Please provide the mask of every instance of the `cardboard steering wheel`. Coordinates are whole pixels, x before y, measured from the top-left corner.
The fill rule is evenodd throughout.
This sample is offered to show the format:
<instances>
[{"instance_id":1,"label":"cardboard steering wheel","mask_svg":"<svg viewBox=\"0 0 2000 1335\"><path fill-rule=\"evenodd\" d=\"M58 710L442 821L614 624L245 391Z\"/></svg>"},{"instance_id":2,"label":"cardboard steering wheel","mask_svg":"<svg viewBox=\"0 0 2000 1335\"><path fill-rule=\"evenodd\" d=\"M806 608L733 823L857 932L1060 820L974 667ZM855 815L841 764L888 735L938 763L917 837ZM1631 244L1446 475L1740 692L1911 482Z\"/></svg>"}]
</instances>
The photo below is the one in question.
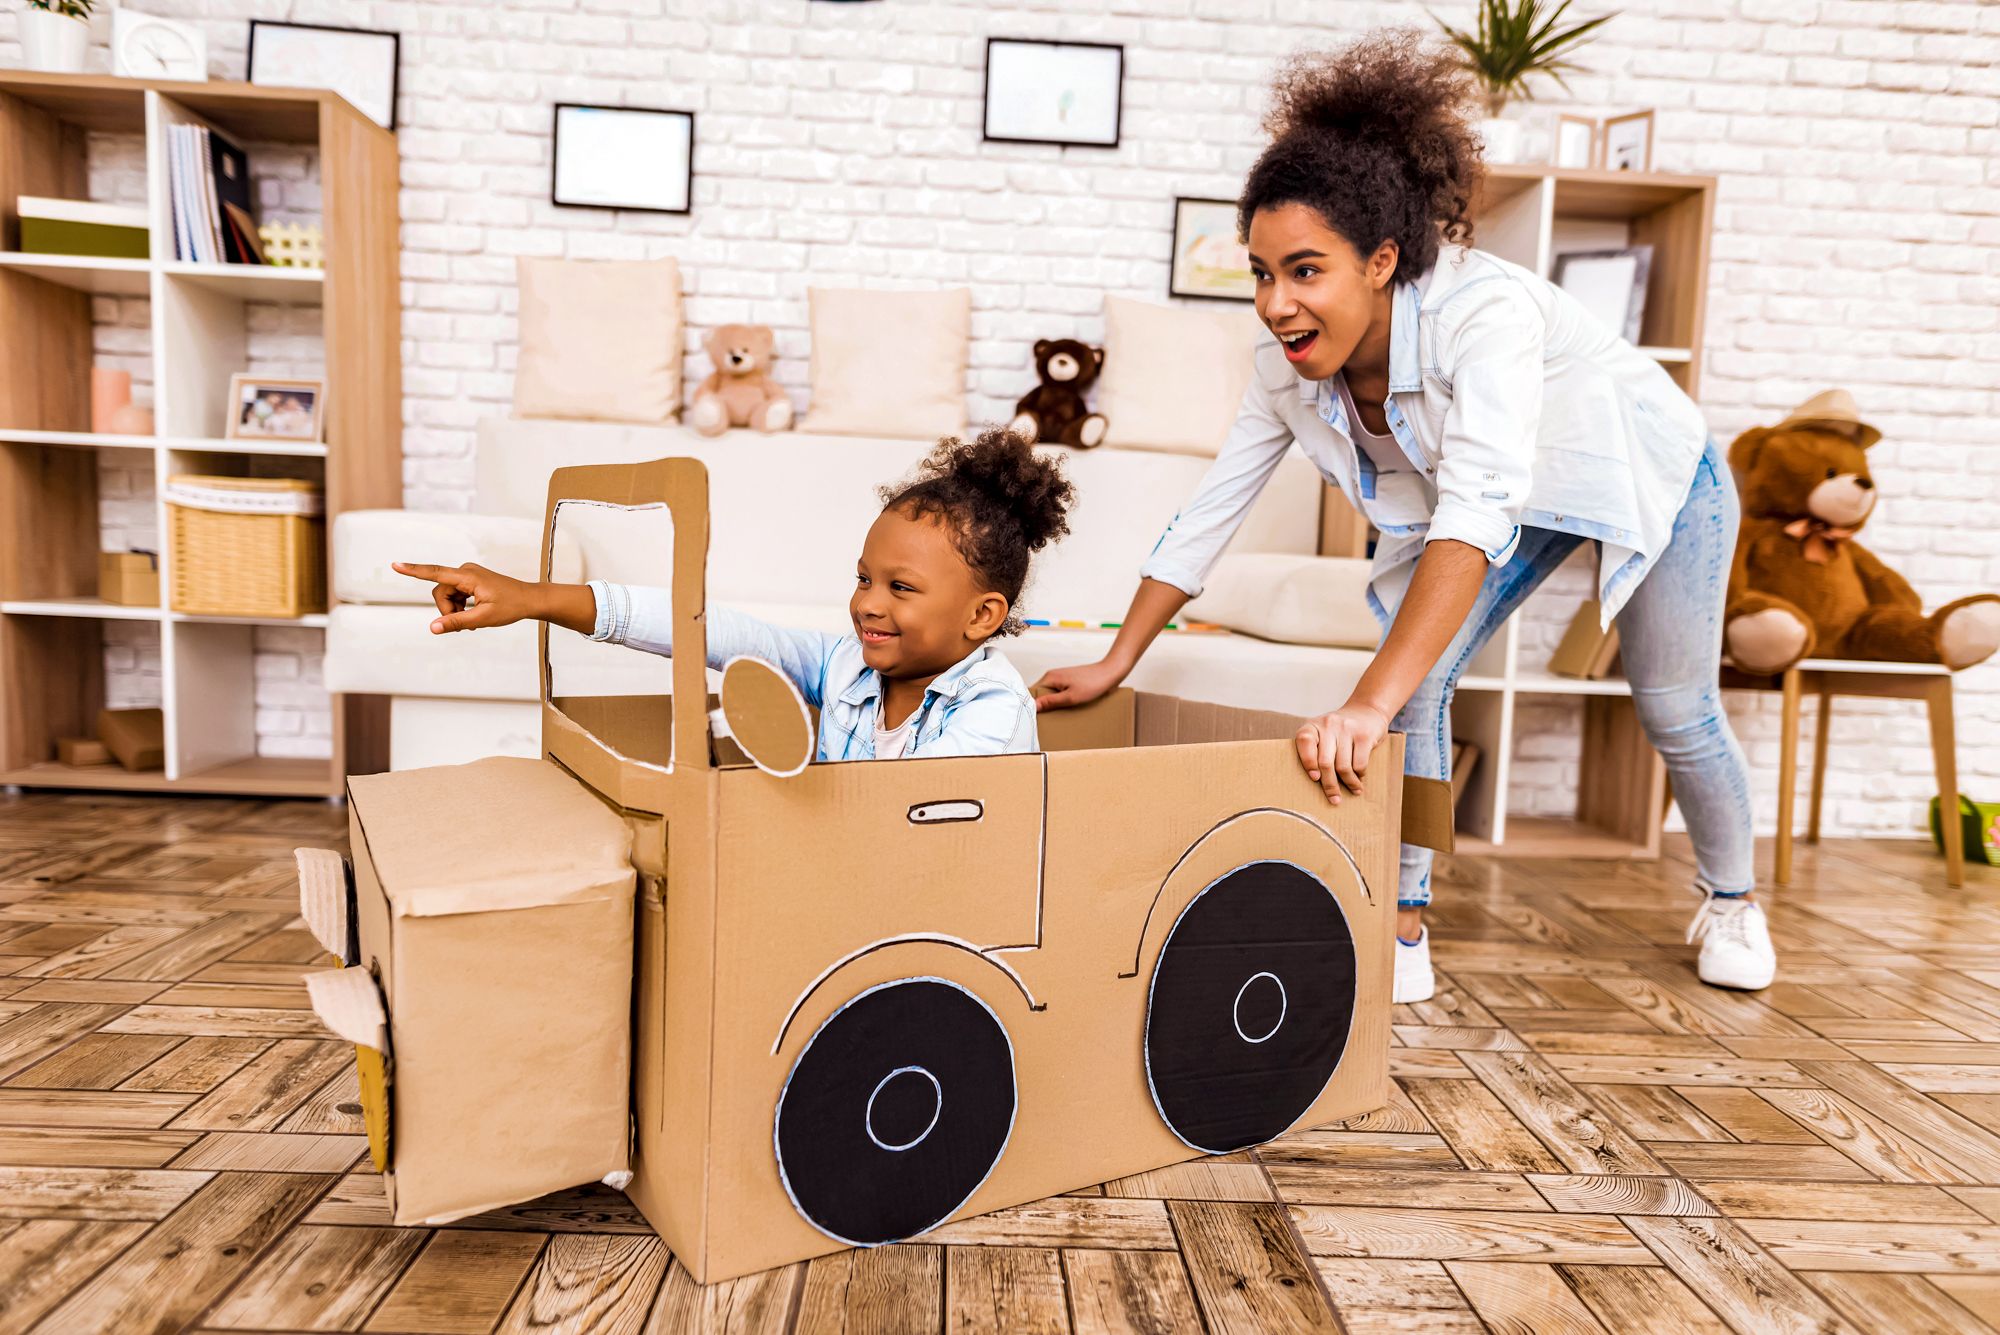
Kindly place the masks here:
<instances>
[{"instance_id":1,"label":"cardboard steering wheel","mask_svg":"<svg viewBox=\"0 0 2000 1335\"><path fill-rule=\"evenodd\" d=\"M720 693L720 729L735 741L749 759L761 769L780 778L799 774L812 759L814 740L812 719L796 684L770 663L753 657L738 657L725 664Z\"/></svg>"}]
</instances>

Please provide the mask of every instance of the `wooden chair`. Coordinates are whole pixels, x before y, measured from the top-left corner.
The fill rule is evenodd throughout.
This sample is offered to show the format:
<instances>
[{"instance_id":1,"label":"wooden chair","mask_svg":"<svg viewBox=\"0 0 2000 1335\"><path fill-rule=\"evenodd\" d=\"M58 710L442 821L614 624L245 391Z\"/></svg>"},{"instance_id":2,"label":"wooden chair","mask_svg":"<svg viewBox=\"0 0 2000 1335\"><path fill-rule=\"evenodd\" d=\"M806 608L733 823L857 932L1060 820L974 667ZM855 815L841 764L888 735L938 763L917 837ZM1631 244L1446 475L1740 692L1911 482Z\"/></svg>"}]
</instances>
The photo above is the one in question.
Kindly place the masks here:
<instances>
[{"instance_id":1,"label":"wooden chair","mask_svg":"<svg viewBox=\"0 0 2000 1335\"><path fill-rule=\"evenodd\" d=\"M1778 690L1782 696L1782 727L1779 800L1773 878L1778 885L1789 884L1791 874L1795 792L1802 697L1813 692L1819 699L1808 814L1807 843L1819 842L1832 701L1836 695L1922 700L1926 703L1939 792L1944 814L1941 824L1945 849L1947 886L1962 887L1965 867L1961 823L1958 819L1952 672L1941 665L1808 658L1779 676L1756 676L1723 666L1721 685L1726 689Z\"/></svg>"}]
</instances>

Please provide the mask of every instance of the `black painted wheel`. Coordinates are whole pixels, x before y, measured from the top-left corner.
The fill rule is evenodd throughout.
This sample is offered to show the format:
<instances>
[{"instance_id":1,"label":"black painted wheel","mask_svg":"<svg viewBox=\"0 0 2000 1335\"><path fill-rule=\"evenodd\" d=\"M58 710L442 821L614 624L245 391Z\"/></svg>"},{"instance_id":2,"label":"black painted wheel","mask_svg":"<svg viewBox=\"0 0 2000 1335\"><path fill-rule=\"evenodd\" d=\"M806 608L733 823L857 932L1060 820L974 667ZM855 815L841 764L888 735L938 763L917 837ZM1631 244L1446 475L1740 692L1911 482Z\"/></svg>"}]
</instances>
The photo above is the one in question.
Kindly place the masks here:
<instances>
[{"instance_id":1,"label":"black painted wheel","mask_svg":"<svg viewBox=\"0 0 2000 1335\"><path fill-rule=\"evenodd\" d=\"M1314 1102L1339 1064L1348 1039L1356 995L1356 960L1352 934L1338 900L1316 876L1289 862L1249 863L1216 880L1188 905L1168 935L1153 974L1145 1026L1144 1057L1155 1104L1170 1130L1193 1149L1220 1154L1264 1142L1285 1133Z\"/></svg>"},{"instance_id":2,"label":"black painted wheel","mask_svg":"<svg viewBox=\"0 0 2000 1335\"><path fill-rule=\"evenodd\" d=\"M993 1011L963 987L934 977L889 982L861 994L829 1018L808 1041L780 1095L776 1114L775 1145L780 1175L796 1207L808 1222L839 1241L861 1245L884 1243L921 1233L954 1214L989 1175L1010 1138L1016 1103L1013 1055L1008 1035Z\"/></svg>"}]
</instances>

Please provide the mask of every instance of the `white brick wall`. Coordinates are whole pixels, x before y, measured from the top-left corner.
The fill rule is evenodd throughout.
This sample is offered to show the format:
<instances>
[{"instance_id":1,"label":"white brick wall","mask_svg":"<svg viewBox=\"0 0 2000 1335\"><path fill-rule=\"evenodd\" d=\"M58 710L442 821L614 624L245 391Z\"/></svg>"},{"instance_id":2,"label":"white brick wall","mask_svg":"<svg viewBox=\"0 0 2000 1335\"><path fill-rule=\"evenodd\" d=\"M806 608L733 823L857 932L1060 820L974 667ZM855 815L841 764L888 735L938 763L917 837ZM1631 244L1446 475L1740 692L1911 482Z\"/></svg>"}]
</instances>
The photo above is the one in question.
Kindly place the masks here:
<instances>
[{"instance_id":1,"label":"white brick wall","mask_svg":"<svg viewBox=\"0 0 2000 1335\"><path fill-rule=\"evenodd\" d=\"M1231 195L1260 147L1256 121L1272 62L1290 50L1387 22L1428 22L1420 5L1382 2L1297 6L1266 0L893 0L856 6L784 0L294 0L290 18L401 30L406 502L420 508L465 506L474 422L508 407L513 359L514 256L679 257L688 287L688 375L706 373L697 340L713 324L746 319L777 328L781 378L804 407L807 282L971 286L975 313L969 406L976 417L1000 417L1030 382L1028 346L1037 336L1099 337L1102 292L1158 299L1165 292L1172 195ZM1587 51L1568 106L1591 114L1658 107L1657 166L1720 177L1702 404L1723 440L1832 382L1848 385L1888 437L1872 454L1886 502L1865 536L1934 602L2000 585L2000 442L2000 6L1971 0L1631 0ZM693 217L558 210L548 204L550 104L559 99L670 106L700 113ZM1114 40L1127 46L1124 146L1114 151L980 143L981 54L987 34ZM1922 722L1908 706L1843 705L1827 823L1836 832L1915 833L1930 788ZM1564 710L1536 706L1521 745L1523 810L1562 810L1574 785L1574 723ZM2000 665L1963 675L1957 700L1964 788L2000 797ZM241 76L247 17L278 12L253 0L150 0L149 11L203 20L217 75ZM1771 819L1776 708L1746 700L1733 705ZM1528 641L1546 645L1575 593L1540 599ZM0 18L0 60L10 56L11 10ZM1446 0L1439 12L1465 20L1470 0Z\"/></svg>"}]
</instances>

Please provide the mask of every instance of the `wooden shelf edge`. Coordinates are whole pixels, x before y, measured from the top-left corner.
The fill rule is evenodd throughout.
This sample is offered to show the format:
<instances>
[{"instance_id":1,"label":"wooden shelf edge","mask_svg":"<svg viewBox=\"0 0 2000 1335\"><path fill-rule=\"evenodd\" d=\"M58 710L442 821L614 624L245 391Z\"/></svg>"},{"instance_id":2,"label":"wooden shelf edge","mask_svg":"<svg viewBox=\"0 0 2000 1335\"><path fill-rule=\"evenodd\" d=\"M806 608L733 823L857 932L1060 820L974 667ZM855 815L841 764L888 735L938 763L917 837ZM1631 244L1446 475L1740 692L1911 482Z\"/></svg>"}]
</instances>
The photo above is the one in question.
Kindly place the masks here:
<instances>
[{"instance_id":1,"label":"wooden shelf edge","mask_svg":"<svg viewBox=\"0 0 2000 1335\"><path fill-rule=\"evenodd\" d=\"M1641 860L1657 857L1657 850L1572 819L1509 816L1506 840L1500 845L1460 833L1456 836L1454 854L1510 858L1559 858L1605 860Z\"/></svg>"},{"instance_id":2,"label":"wooden shelf edge","mask_svg":"<svg viewBox=\"0 0 2000 1335\"><path fill-rule=\"evenodd\" d=\"M0 784L31 788L215 795L322 798L338 795L344 788L332 772L332 761L254 757L171 780L161 771L132 772L115 765L72 767L52 761L0 773Z\"/></svg>"}]
</instances>

